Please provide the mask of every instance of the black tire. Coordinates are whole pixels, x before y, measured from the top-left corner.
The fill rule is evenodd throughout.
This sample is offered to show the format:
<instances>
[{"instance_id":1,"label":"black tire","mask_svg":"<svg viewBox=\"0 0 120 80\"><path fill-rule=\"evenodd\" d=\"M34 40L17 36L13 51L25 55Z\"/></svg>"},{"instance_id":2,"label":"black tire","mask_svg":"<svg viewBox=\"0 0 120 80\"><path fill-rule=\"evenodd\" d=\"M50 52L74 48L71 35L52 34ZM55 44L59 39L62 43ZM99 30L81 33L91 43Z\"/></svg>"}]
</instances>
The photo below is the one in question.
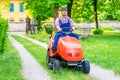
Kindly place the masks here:
<instances>
[{"instance_id":1,"label":"black tire","mask_svg":"<svg viewBox=\"0 0 120 80\"><path fill-rule=\"evenodd\" d=\"M55 72L60 70L60 61L56 59L54 59L53 64L53 71Z\"/></svg>"},{"instance_id":2,"label":"black tire","mask_svg":"<svg viewBox=\"0 0 120 80\"><path fill-rule=\"evenodd\" d=\"M50 61L51 57L50 59L49 53L49 49L47 52L46 59L46 61L48 68L52 70L53 69L53 65Z\"/></svg>"},{"instance_id":3,"label":"black tire","mask_svg":"<svg viewBox=\"0 0 120 80\"><path fill-rule=\"evenodd\" d=\"M89 61L85 60L83 63L83 72L87 74L90 72L90 65Z\"/></svg>"}]
</instances>

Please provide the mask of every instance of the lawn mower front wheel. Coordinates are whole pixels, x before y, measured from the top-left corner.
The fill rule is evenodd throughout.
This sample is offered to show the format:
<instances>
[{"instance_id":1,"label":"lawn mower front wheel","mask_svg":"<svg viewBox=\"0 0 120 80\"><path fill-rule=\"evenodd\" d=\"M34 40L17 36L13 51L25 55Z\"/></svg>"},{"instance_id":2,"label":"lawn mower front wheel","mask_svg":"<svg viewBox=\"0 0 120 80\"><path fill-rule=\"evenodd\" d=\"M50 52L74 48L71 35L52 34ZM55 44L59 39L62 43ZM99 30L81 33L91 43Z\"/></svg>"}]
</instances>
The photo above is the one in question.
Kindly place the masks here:
<instances>
[{"instance_id":1,"label":"lawn mower front wheel","mask_svg":"<svg viewBox=\"0 0 120 80\"><path fill-rule=\"evenodd\" d=\"M53 71L55 72L60 70L60 61L58 59L54 59L53 62Z\"/></svg>"},{"instance_id":2,"label":"lawn mower front wheel","mask_svg":"<svg viewBox=\"0 0 120 80\"><path fill-rule=\"evenodd\" d=\"M89 61L85 60L84 62L83 60L83 72L87 74L90 72L90 65Z\"/></svg>"}]
</instances>

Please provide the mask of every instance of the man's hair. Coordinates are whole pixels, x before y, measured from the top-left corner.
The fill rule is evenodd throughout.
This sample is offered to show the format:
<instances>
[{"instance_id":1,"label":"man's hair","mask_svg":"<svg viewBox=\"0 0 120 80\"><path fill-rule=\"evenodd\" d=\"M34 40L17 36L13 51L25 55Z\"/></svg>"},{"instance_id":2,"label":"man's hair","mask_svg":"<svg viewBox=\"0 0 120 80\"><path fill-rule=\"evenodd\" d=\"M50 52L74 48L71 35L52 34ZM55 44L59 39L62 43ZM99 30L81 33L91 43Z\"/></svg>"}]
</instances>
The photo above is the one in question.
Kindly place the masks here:
<instances>
[{"instance_id":1,"label":"man's hair","mask_svg":"<svg viewBox=\"0 0 120 80\"><path fill-rule=\"evenodd\" d=\"M68 8L64 7L60 10L63 11L67 11L67 9Z\"/></svg>"}]
</instances>

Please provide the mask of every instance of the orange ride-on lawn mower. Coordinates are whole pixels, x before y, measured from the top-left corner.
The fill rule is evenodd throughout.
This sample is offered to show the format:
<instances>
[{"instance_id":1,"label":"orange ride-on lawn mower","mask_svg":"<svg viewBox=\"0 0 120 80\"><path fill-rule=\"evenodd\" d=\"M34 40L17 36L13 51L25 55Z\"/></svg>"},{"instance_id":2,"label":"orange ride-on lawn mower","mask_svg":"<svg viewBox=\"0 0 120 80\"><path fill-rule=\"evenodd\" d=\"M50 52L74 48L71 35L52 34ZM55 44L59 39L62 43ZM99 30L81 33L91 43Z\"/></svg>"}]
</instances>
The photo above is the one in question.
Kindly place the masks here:
<instances>
[{"instance_id":1,"label":"orange ride-on lawn mower","mask_svg":"<svg viewBox=\"0 0 120 80\"><path fill-rule=\"evenodd\" d=\"M57 49L55 53L53 53L52 48L54 40L54 37L51 37L49 42L48 47L46 59L47 64L50 69L54 69L52 70L55 71L59 70L61 66L71 66L75 67L75 69L79 71L83 71L85 73L89 73L90 71L90 65L89 61L85 60L83 56L83 52L82 47L80 44L79 40L76 39L76 38L69 36L63 36L65 37L60 37L58 42Z\"/></svg>"}]
</instances>

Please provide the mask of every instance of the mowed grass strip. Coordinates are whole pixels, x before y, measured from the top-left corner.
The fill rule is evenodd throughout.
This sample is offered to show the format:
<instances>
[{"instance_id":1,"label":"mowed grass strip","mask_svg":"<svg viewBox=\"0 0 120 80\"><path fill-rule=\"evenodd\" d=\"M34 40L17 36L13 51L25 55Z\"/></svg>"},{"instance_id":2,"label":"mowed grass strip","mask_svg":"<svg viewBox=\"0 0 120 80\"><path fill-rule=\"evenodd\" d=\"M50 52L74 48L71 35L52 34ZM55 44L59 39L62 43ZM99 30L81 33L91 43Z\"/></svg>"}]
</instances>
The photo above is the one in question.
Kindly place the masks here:
<instances>
[{"instance_id":1,"label":"mowed grass strip","mask_svg":"<svg viewBox=\"0 0 120 80\"><path fill-rule=\"evenodd\" d=\"M120 67L119 69L120 63L120 54L119 56L120 52L120 31L117 32L113 31L107 31L109 32L104 32L104 34L102 35L92 35L88 37L88 38L84 40L80 40L80 42L83 47L85 59L89 60L92 63L94 63L104 68L109 69L114 71L118 74L120 75ZM44 34L43 34L41 33L42 34L30 35L26 35L29 37L36 39L40 41L43 41L44 40L45 43L48 43L49 39L48 40L49 36L50 35ZM43 37L45 35L44 39Z\"/></svg>"},{"instance_id":2,"label":"mowed grass strip","mask_svg":"<svg viewBox=\"0 0 120 80\"><path fill-rule=\"evenodd\" d=\"M59 73L55 73L51 70L48 69L46 63L46 49L43 48L38 45L35 44L31 42L16 35L13 35L13 37L17 40L31 53L37 60L44 68L45 69L49 72L50 76L54 79L52 80L96 80L92 78L87 74L81 73L83 72L72 70L74 69L62 68L60 69Z\"/></svg>"},{"instance_id":3,"label":"mowed grass strip","mask_svg":"<svg viewBox=\"0 0 120 80\"><path fill-rule=\"evenodd\" d=\"M22 67L20 58L17 51L12 45L9 40L7 46L7 47L4 53L2 54L0 54L0 80L24 80L23 76L21 75L21 71Z\"/></svg>"}]
</instances>

